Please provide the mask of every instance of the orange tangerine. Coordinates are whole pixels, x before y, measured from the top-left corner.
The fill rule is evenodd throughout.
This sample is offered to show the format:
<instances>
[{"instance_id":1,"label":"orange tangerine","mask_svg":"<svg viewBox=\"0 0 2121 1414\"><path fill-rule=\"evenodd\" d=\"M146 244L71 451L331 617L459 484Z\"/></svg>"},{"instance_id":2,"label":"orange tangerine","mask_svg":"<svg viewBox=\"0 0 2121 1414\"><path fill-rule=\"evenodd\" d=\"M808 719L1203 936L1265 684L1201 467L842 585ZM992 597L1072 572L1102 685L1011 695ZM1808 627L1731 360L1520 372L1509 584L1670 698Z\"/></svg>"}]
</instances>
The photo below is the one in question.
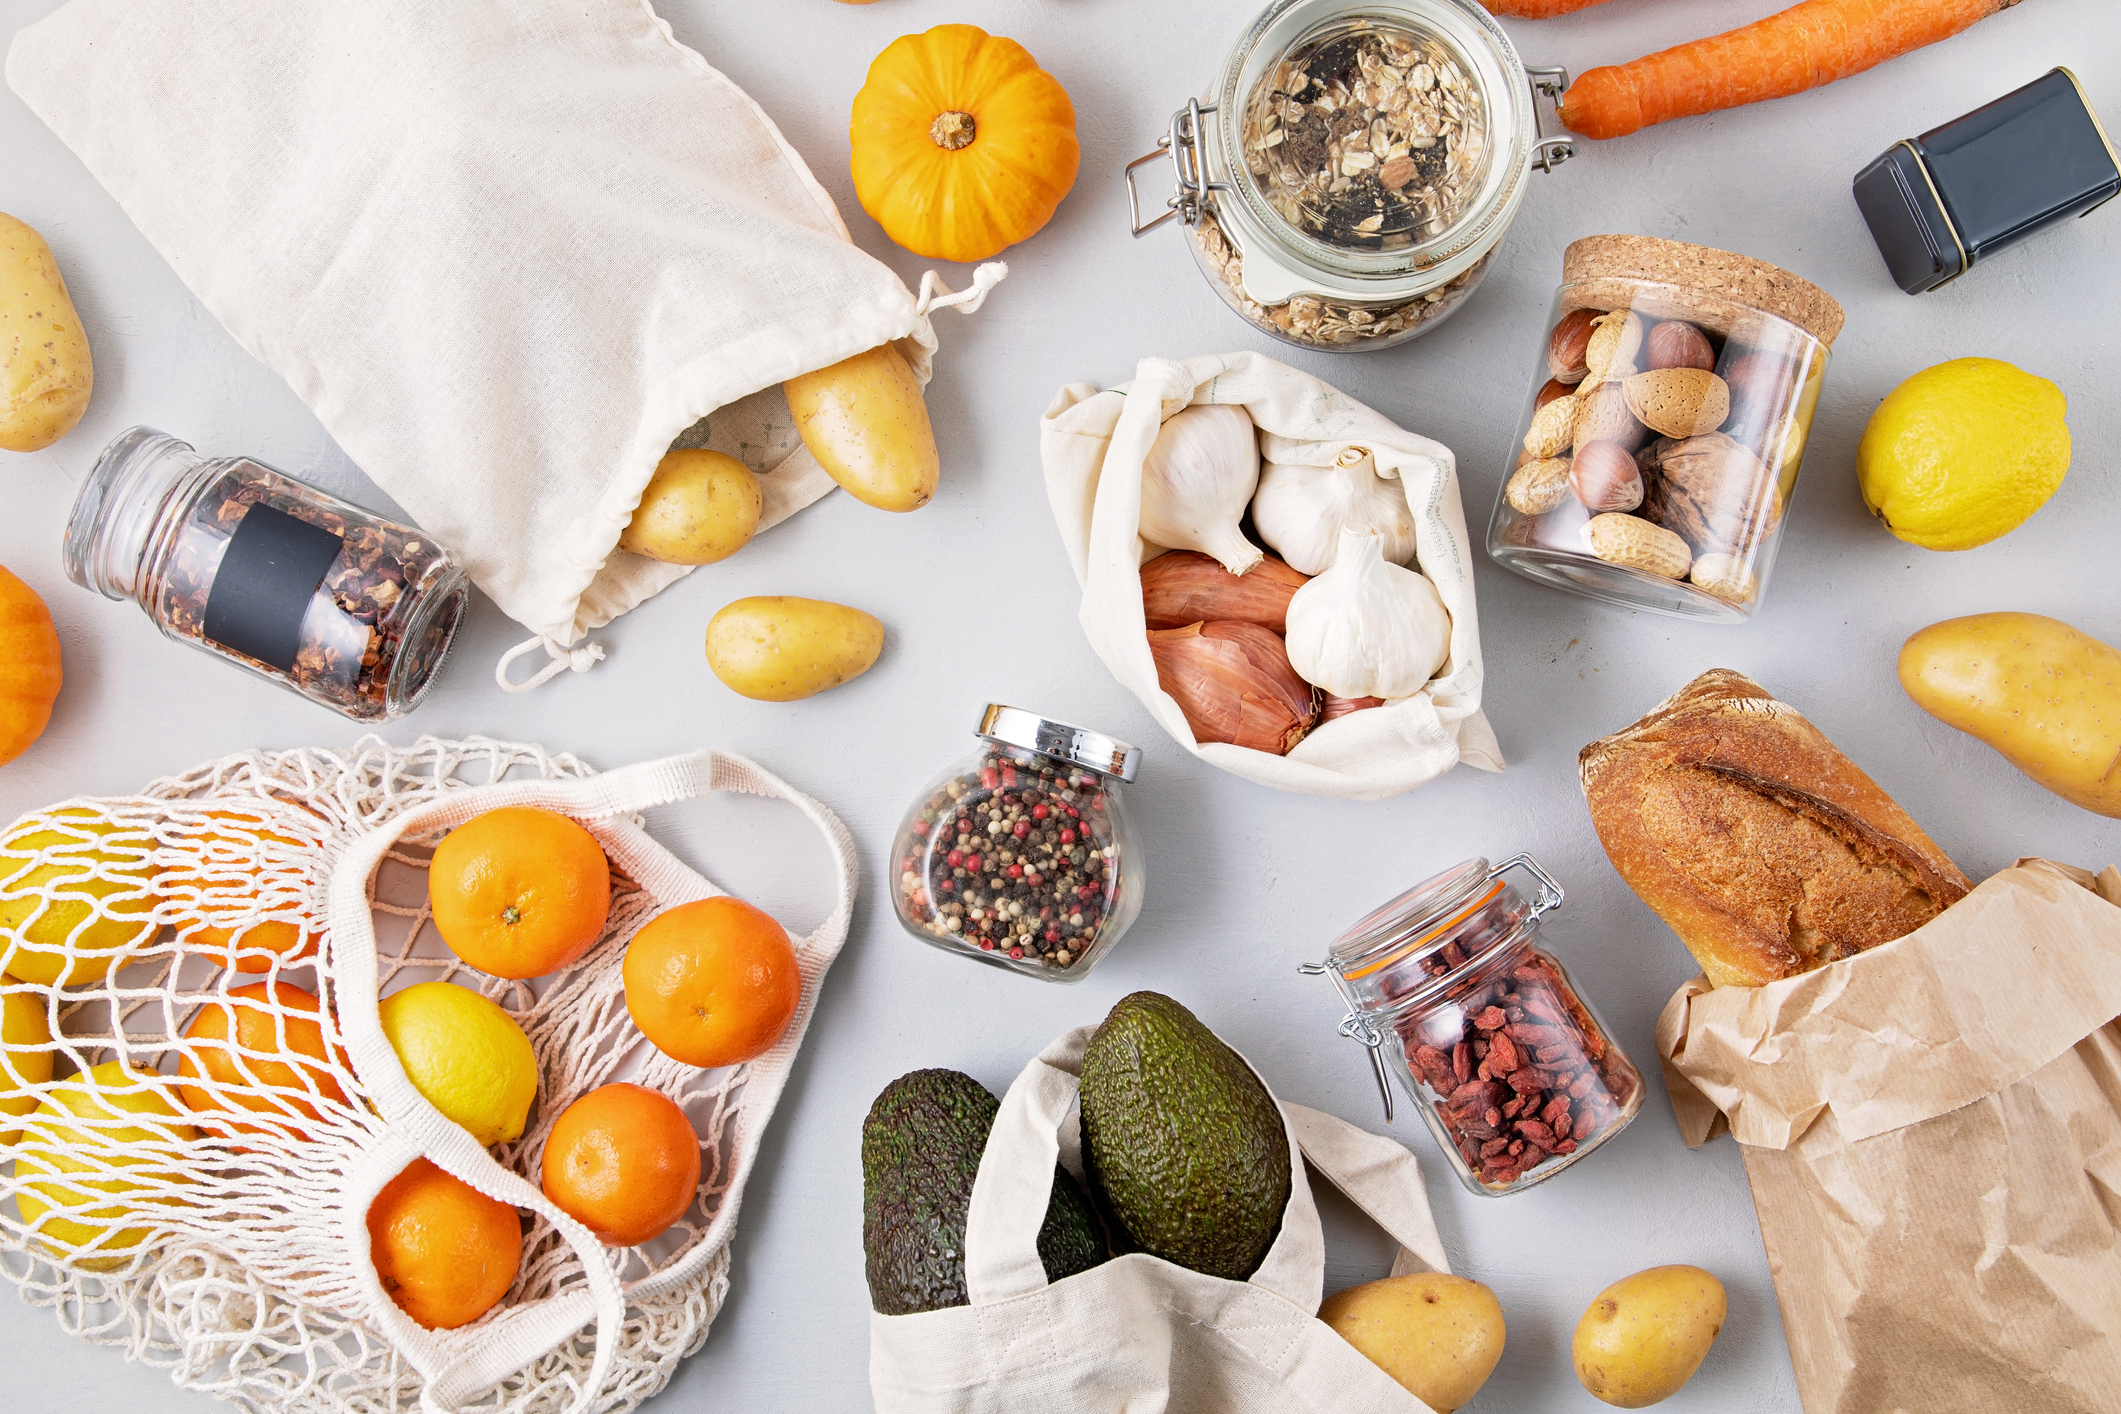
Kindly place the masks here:
<instances>
[{"instance_id":1,"label":"orange tangerine","mask_svg":"<svg viewBox=\"0 0 2121 1414\"><path fill-rule=\"evenodd\" d=\"M484 813L452 831L438 846L430 863L429 896L436 930L458 958L493 976L514 979L538 977L566 967L585 953L603 933L610 902L610 873L607 859L594 837L580 824L559 813L530 807L505 807Z\"/></svg>"},{"instance_id":2,"label":"orange tangerine","mask_svg":"<svg viewBox=\"0 0 2121 1414\"><path fill-rule=\"evenodd\" d=\"M314 954L322 923L305 915L301 925L279 918L246 923L216 921L243 917L257 908L268 861L261 856L306 846L272 829L272 817L263 807L211 810L212 831L194 841L198 855L197 872L172 871L164 876L165 883L187 884L199 890L198 921L179 919L179 931L186 941L218 955L226 965L244 973L266 973L276 960L289 963ZM228 877L232 872L246 876L246 883Z\"/></svg>"},{"instance_id":3,"label":"orange tangerine","mask_svg":"<svg viewBox=\"0 0 2121 1414\"><path fill-rule=\"evenodd\" d=\"M453 1329L477 1320L508 1294L521 1264L522 1230L516 1211L420 1157L382 1188L367 1213L372 1259L386 1293L415 1321L428 1329Z\"/></svg>"},{"instance_id":4,"label":"orange tangerine","mask_svg":"<svg viewBox=\"0 0 2121 1414\"><path fill-rule=\"evenodd\" d=\"M618 1081L582 1095L562 1113L545 1143L540 1180L545 1195L611 1246L629 1246L647 1242L669 1227L690 1208L698 1187L701 1168L700 1140L682 1109L663 1093L634 1084Z\"/></svg>"},{"instance_id":5,"label":"orange tangerine","mask_svg":"<svg viewBox=\"0 0 2121 1414\"><path fill-rule=\"evenodd\" d=\"M785 1031L800 1001L802 980L794 950L782 925L760 909L733 897L721 896L679 905L659 915L634 936L622 966L627 1009L638 1029L663 1053L687 1064L712 1068L744 1062L770 1049Z\"/></svg>"},{"instance_id":6,"label":"orange tangerine","mask_svg":"<svg viewBox=\"0 0 2121 1414\"><path fill-rule=\"evenodd\" d=\"M211 1081L225 1087L269 1087L278 1094L227 1093L199 1083L178 1085L179 1096L207 1127L235 1134L258 1133L269 1127L305 1132L300 1120L319 1121L318 1100L345 1105L347 1096L330 1070L316 995L287 983L258 983L236 988L205 1003L183 1035L194 1046L179 1058L179 1075L188 1081ZM265 1115L266 1123L213 1118L235 1110ZM342 1050L338 1061L348 1064Z\"/></svg>"}]
</instances>

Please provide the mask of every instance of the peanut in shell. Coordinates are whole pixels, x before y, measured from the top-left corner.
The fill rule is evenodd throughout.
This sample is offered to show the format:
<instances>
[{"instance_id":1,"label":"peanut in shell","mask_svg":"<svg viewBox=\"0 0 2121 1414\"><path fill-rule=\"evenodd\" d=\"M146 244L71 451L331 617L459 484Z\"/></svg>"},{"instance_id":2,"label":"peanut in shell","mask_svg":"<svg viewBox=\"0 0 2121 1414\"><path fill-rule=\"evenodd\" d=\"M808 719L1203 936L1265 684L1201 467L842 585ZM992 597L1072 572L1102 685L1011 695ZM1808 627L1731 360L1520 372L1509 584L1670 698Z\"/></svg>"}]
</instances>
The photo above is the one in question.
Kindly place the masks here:
<instances>
[{"instance_id":1,"label":"peanut in shell","mask_svg":"<svg viewBox=\"0 0 2121 1414\"><path fill-rule=\"evenodd\" d=\"M1675 534L1641 518L1623 513L1607 513L1594 516L1584 529L1584 539L1595 556L1608 563L1678 580L1686 578L1692 563L1692 553L1686 542Z\"/></svg>"}]
</instances>

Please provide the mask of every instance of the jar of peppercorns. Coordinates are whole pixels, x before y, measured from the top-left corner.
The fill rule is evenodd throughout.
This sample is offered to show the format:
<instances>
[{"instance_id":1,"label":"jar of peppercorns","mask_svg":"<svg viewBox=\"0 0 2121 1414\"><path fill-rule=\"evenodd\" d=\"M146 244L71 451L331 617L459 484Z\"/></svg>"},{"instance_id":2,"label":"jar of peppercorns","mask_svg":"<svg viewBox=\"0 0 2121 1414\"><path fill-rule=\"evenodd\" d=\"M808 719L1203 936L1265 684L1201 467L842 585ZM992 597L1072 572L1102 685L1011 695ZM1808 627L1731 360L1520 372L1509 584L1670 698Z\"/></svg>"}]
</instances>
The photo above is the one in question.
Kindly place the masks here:
<instances>
[{"instance_id":1,"label":"jar of peppercorns","mask_svg":"<svg viewBox=\"0 0 2121 1414\"><path fill-rule=\"evenodd\" d=\"M940 775L923 790L901 824L893 845L894 907L901 924L923 942L1006 969L1056 983L1080 980L1127 929L1140 911L1145 877L1141 852L1122 799L1122 786L1135 778L1141 751L1104 735L1008 706L988 704L977 729L981 749L970 759Z\"/></svg>"},{"instance_id":2,"label":"jar of peppercorns","mask_svg":"<svg viewBox=\"0 0 2121 1414\"><path fill-rule=\"evenodd\" d=\"M413 707L429 688L463 617L468 591L467 575L431 537L358 508L248 457L208 458L166 433L135 426L108 444L79 492L66 529L64 556L69 578L110 598L135 600L168 636L222 657L358 721L389 721Z\"/></svg>"},{"instance_id":3,"label":"jar of peppercorns","mask_svg":"<svg viewBox=\"0 0 2121 1414\"><path fill-rule=\"evenodd\" d=\"M1553 1177L1614 1137L1638 1112L1645 1092L1640 1076L1553 956L1536 942L1542 918L1563 902L1563 890L1529 855L1519 855L1492 868L1485 858L1470 859L1416 886L1360 920L1330 946L1328 960L1302 970L1331 976L1349 1007L1340 1032L1369 1046L1389 1119L1392 1108L1388 1071L1410 1095L1462 1182L1475 1193L1499 1197ZM1540 881L1540 893L1527 899L1503 875L1520 866Z\"/></svg>"}]
</instances>

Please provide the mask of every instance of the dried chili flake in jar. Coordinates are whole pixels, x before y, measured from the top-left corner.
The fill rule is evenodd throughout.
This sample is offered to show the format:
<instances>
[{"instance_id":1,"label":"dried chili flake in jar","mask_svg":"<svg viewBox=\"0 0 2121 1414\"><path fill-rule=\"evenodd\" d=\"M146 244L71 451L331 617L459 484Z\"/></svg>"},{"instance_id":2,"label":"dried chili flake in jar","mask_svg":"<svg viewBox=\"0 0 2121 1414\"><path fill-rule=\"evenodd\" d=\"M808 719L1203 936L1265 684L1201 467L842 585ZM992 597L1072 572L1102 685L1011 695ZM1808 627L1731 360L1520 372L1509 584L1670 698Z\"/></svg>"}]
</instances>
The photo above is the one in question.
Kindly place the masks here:
<instances>
[{"instance_id":1,"label":"dried chili flake in jar","mask_svg":"<svg viewBox=\"0 0 2121 1414\"><path fill-rule=\"evenodd\" d=\"M1141 753L1123 742L1011 707L989 704L979 725L980 752L940 776L922 792L897 833L893 848L894 908L902 924L919 939L975 959L1057 982L1083 977L1139 914L1142 892L1141 854L1122 800L1122 786L1134 777Z\"/></svg>"},{"instance_id":2,"label":"dried chili flake in jar","mask_svg":"<svg viewBox=\"0 0 2121 1414\"><path fill-rule=\"evenodd\" d=\"M1421 884L1364 918L1333 944L1327 961L1305 970L1332 975L1350 1008L1342 1032L1370 1044L1390 1114L1389 1070L1412 1097L1462 1182L1484 1196L1513 1192L1552 1177L1616 1135L1638 1111L1645 1091L1639 1074L1551 954L1536 944L1541 918L1562 902L1562 889L1527 855L1491 869L1485 859L1472 859ZM1543 888L1529 900L1501 876L1519 865L1536 875Z\"/></svg>"},{"instance_id":3,"label":"dried chili flake in jar","mask_svg":"<svg viewBox=\"0 0 2121 1414\"><path fill-rule=\"evenodd\" d=\"M133 599L170 636L222 656L357 721L388 721L413 707L430 686L461 622L469 587L464 572L431 537L358 508L249 458L204 458L181 440L138 426L112 441L85 482L69 519L64 553L70 578L113 599Z\"/></svg>"}]
</instances>

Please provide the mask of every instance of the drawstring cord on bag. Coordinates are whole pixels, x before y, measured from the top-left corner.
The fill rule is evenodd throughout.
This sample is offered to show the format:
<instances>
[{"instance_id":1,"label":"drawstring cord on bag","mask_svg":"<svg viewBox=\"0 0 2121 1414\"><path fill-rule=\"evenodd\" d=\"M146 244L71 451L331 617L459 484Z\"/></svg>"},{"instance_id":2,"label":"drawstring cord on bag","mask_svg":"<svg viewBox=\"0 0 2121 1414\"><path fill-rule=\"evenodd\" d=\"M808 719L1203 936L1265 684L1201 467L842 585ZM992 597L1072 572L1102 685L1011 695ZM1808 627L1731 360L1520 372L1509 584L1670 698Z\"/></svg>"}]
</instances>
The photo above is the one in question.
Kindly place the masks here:
<instances>
[{"instance_id":1,"label":"drawstring cord on bag","mask_svg":"<svg viewBox=\"0 0 2121 1414\"><path fill-rule=\"evenodd\" d=\"M923 275L915 313L925 316L938 309L955 307L965 314L972 314L979 309L989 291L1007 275L1008 267L1004 262L994 261L981 264L974 271L972 286L963 292L952 292L933 269Z\"/></svg>"},{"instance_id":2,"label":"drawstring cord on bag","mask_svg":"<svg viewBox=\"0 0 2121 1414\"><path fill-rule=\"evenodd\" d=\"M565 671L585 672L606 656L597 643L586 642L570 647L542 634L524 641L503 655L495 667L496 682L504 691L517 694L534 690ZM976 267L970 288L953 292L932 269L924 274L916 303L916 314L924 318L939 309L954 308L967 315L977 312L989 292L1006 277L1008 270L1006 263L992 260ZM508 670L516 660L542 645L552 661L522 682L511 681Z\"/></svg>"},{"instance_id":3,"label":"drawstring cord on bag","mask_svg":"<svg viewBox=\"0 0 2121 1414\"><path fill-rule=\"evenodd\" d=\"M599 643L587 642L571 647L565 646L544 635L536 635L506 652L495 666L496 683L505 691L515 693L530 692L564 671L584 672L606 656ZM542 644L552 661L526 680L519 682L510 681L509 670L513 661Z\"/></svg>"}]
</instances>

